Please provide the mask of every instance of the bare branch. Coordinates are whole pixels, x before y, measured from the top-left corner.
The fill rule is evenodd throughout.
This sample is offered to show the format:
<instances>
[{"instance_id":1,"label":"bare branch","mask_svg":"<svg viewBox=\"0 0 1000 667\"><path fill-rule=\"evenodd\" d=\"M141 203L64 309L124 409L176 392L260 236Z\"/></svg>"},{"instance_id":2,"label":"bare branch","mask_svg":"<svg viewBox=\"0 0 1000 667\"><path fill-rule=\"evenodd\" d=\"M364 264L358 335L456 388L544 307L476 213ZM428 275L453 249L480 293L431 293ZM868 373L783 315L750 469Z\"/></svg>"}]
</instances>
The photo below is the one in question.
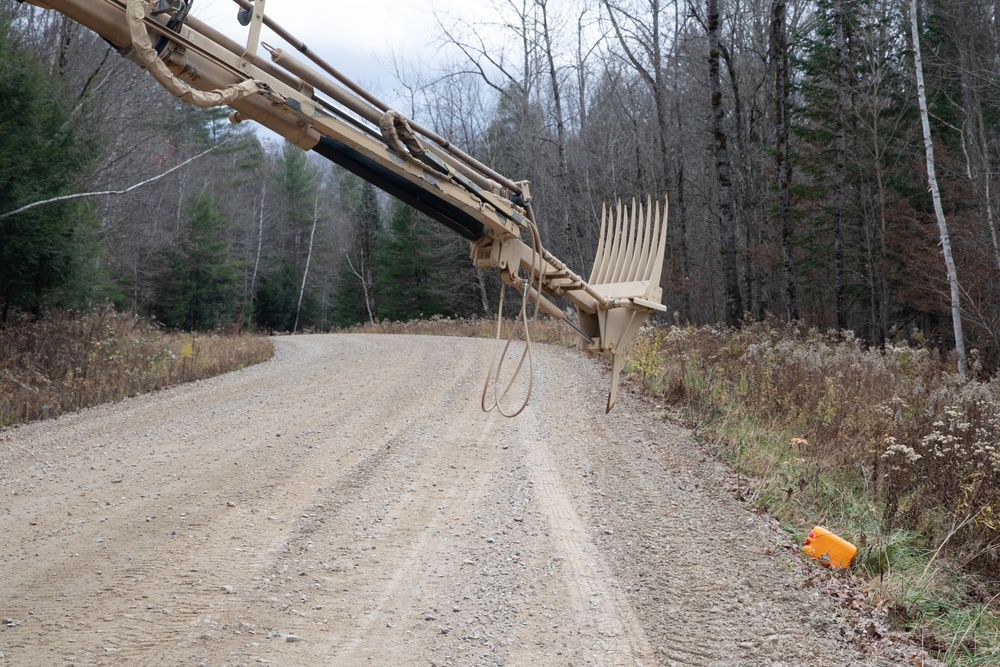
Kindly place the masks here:
<instances>
[{"instance_id":1,"label":"bare branch","mask_svg":"<svg viewBox=\"0 0 1000 667\"><path fill-rule=\"evenodd\" d=\"M222 146L231 140L231 137L197 155L157 175L121 190L109 190L65 195L34 202L0 215L0 221L43 205L84 198L127 194L139 188L154 182L178 170Z\"/></svg>"}]
</instances>

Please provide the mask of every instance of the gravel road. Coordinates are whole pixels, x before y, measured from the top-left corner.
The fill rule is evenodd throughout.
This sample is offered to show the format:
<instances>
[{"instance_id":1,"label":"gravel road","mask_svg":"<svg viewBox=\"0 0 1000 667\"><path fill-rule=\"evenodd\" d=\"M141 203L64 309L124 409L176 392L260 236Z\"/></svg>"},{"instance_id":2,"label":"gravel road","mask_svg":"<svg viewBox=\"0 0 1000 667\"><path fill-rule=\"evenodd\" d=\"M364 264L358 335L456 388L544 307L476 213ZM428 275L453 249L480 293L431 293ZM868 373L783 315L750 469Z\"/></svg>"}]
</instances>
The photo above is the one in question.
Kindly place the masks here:
<instances>
[{"instance_id":1,"label":"gravel road","mask_svg":"<svg viewBox=\"0 0 1000 667\"><path fill-rule=\"evenodd\" d=\"M526 412L512 420L480 411L479 392L492 342L457 338L330 335L279 338L274 360L239 372L0 433L0 667L83 665L473 666L666 665L885 665L918 663L860 651L833 600L802 583L811 566L803 566L774 525L731 498L725 468L702 452L689 434L627 391L611 415L604 414L608 377L572 349L536 348L536 392Z\"/></svg>"}]
</instances>

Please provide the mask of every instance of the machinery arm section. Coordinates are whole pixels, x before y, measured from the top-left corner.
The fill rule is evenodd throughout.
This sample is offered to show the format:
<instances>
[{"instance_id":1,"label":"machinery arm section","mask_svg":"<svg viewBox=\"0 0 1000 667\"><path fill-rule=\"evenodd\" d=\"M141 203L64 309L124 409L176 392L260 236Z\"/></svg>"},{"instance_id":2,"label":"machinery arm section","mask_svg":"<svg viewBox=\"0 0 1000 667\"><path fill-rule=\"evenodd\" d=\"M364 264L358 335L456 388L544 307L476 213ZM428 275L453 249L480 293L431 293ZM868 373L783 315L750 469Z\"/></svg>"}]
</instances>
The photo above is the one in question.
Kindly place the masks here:
<instances>
[{"instance_id":1,"label":"machinery arm section","mask_svg":"<svg viewBox=\"0 0 1000 667\"><path fill-rule=\"evenodd\" d=\"M476 267L497 269L503 282L519 289L549 315L563 320L564 312L549 299L561 295L576 307L587 352L608 352L614 359L608 409L613 405L624 349L650 313L663 310L659 283L666 238L666 207L632 204L631 213L620 205L602 221L601 244L589 282L543 249L537 236L528 183L513 181L482 164L440 136L403 117L337 71L265 15L265 0L237 0L240 23L250 28L246 44L239 44L189 14L194 0L20 0L57 11L96 32L126 56L148 70L161 85L186 102L203 106L226 104L233 109L231 122L256 121L304 150L312 150L439 221L471 242L473 261ZM318 67L319 71L285 52L259 41L265 25ZM271 58L264 58L257 51L261 46ZM521 239L527 233L530 245Z\"/></svg>"},{"instance_id":2,"label":"machinery arm section","mask_svg":"<svg viewBox=\"0 0 1000 667\"><path fill-rule=\"evenodd\" d=\"M463 211L446 200L411 182L379 162L368 158L345 143L334 138L323 136L312 151L339 165L453 230L472 242L481 239L485 233L485 226L480 220Z\"/></svg>"}]
</instances>

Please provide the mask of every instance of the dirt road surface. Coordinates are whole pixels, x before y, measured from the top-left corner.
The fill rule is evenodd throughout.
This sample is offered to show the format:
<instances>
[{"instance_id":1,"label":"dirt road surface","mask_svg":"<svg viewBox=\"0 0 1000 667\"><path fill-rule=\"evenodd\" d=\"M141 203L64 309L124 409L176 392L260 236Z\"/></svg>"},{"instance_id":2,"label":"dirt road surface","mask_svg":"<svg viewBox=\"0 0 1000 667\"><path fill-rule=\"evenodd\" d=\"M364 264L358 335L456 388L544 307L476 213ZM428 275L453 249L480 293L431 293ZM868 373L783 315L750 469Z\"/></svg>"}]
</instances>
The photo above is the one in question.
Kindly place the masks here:
<instances>
[{"instance_id":1,"label":"dirt road surface","mask_svg":"<svg viewBox=\"0 0 1000 667\"><path fill-rule=\"evenodd\" d=\"M685 433L626 391L612 415L603 414L608 376L573 350L538 349L536 393L527 411L515 419L480 412L479 392L492 342L466 339L335 335L279 338L275 360L243 371L0 433L0 667L83 665L469 666L808 665L900 665L892 658L867 656L846 640L834 601L802 585L802 567L772 523L753 514L724 491L726 472Z\"/></svg>"}]
</instances>

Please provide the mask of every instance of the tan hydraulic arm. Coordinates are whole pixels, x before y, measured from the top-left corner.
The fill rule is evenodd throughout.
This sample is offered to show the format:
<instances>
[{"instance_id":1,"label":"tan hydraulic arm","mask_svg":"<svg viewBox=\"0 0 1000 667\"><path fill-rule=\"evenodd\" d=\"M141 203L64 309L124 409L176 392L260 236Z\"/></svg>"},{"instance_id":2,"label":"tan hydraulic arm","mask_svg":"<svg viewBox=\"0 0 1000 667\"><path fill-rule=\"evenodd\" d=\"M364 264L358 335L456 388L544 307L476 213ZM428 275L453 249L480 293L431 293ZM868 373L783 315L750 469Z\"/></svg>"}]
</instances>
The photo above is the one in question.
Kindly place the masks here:
<instances>
[{"instance_id":1,"label":"tan hydraulic arm","mask_svg":"<svg viewBox=\"0 0 1000 667\"><path fill-rule=\"evenodd\" d=\"M600 246L588 281L542 248L535 227L528 182L514 182L463 152L441 136L409 120L348 79L265 15L265 0L236 0L239 22L249 28L246 44L237 43L189 14L193 0L21 0L59 12L96 32L129 58L146 68L164 87L184 101L201 106L229 105L233 122L256 121L305 150L315 151L441 222L471 241L474 266L496 269L504 283L513 286L553 318L564 319L564 313L550 298L558 294L576 306L585 351L612 353L613 365L608 410L614 405L624 349L651 311L662 311L660 281L666 234L666 202L615 208L602 213ZM261 42L262 28L266 26L313 64L309 65L282 49Z\"/></svg>"}]
</instances>

